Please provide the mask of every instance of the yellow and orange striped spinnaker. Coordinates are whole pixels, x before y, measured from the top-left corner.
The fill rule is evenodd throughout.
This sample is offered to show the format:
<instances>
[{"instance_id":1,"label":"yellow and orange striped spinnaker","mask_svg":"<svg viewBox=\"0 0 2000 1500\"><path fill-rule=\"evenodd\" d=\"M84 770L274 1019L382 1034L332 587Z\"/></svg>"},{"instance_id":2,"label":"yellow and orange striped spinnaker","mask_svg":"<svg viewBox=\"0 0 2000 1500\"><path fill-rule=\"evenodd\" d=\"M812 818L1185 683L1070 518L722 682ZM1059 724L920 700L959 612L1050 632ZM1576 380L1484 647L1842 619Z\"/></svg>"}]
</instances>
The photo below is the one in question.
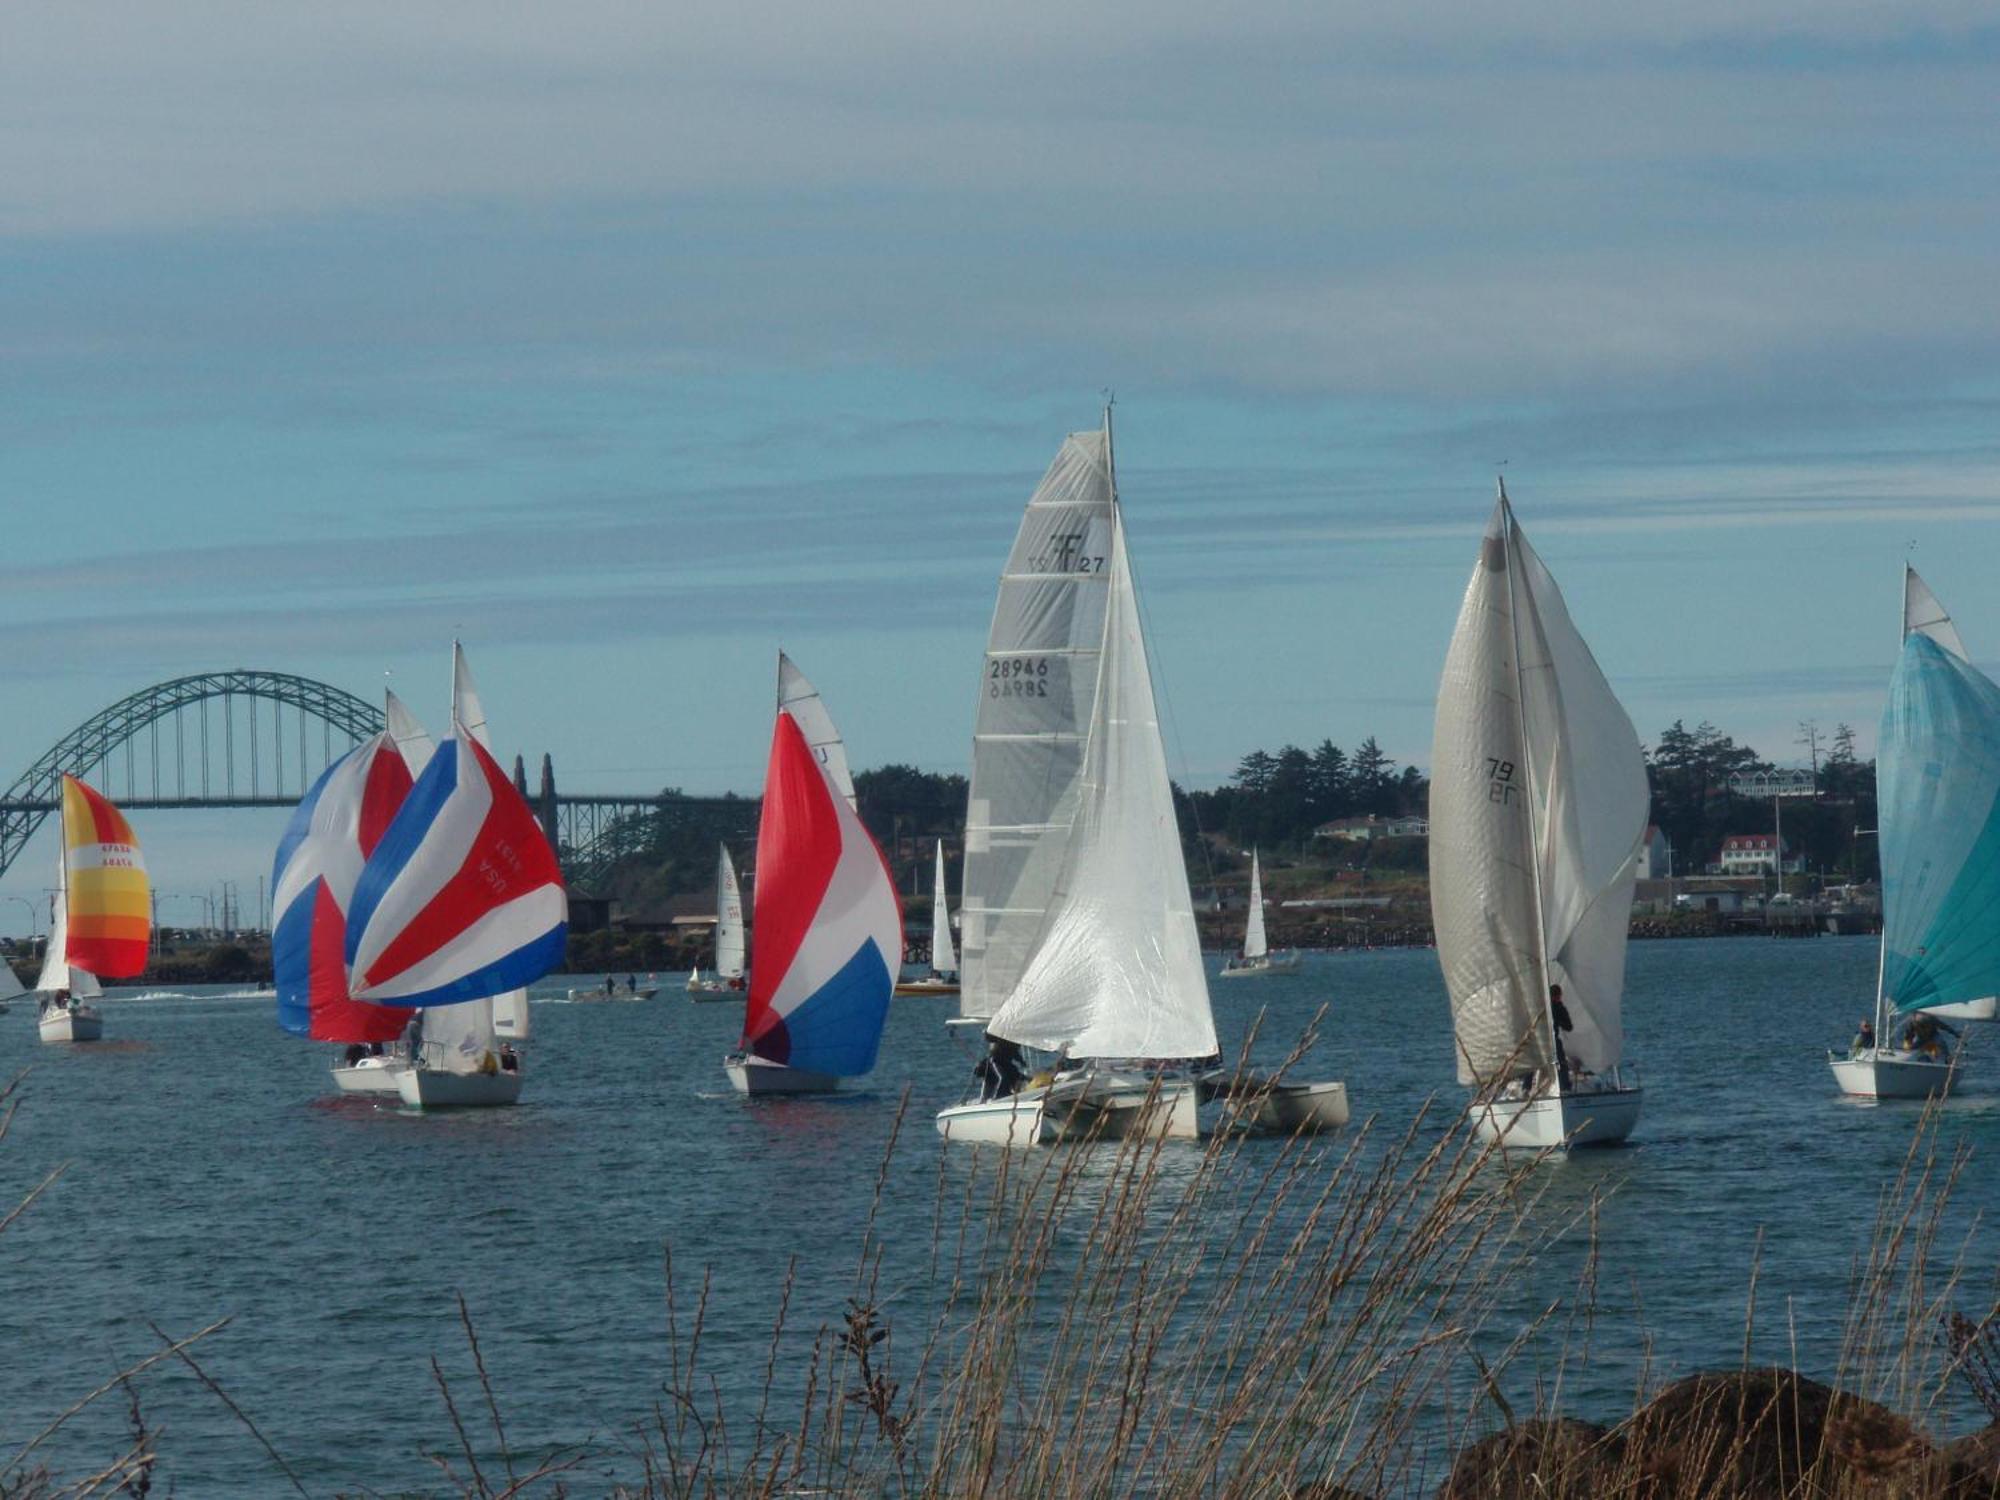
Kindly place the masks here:
<instances>
[{"instance_id":1,"label":"yellow and orange striped spinnaker","mask_svg":"<svg viewBox=\"0 0 2000 1500\"><path fill-rule=\"evenodd\" d=\"M146 968L151 929L149 885L141 852L126 817L109 801L72 775L63 775L63 824L67 919L67 961L102 978L134 978Z\"/></svg>"}]
</instances>

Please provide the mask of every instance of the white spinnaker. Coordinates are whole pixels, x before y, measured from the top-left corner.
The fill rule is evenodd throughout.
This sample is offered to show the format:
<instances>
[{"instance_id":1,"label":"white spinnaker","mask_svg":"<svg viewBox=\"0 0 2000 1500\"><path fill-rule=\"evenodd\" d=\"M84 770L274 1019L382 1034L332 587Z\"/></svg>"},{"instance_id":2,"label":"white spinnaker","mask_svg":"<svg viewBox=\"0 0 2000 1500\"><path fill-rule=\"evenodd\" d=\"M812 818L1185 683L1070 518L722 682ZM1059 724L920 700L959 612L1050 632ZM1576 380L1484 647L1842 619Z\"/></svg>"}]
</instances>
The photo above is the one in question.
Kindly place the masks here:
<instances>
[{"instance_id":1,"label":"white spinnaker","mask_svg":"<svg viewBox=\"0 0 2000 1500\"><path fill-rule=\"evenodd\" d=\"M778 708L791 714L811 750L834 786L846 799L851 808L856 806L856 799L844 744L817 690L782 651L779 657Z\"/></svg>"},{"instance_id":2,"label":"white spinnaker","mask_svg":"<svg viewBox=\"0 0 2000 1500\"><path fill-rule=\"evenodd\" d=\"M934 973L947 974L957 971L957 961L952 940L946 882L946 869L944 852L941 839L936 846L932 918L933 928L931 966Z\"/></svg>"},{"instance_id":3,"label":"white spinnaker","mask_svg":"<svg viewBox=\"0 0 2000 1500\"><path fill-rule=\"evenodd\" d=\"M385 720L388 733L413 779L421 775L435 752L435 743L430 734L392 690L385 689Z\"/></svg>"},{"instance_id":4,"label":"white spinnaker","mask_svg":"<svg viewBox=\"0 0 2000 1500\"><path fill-rule=\"evenodd\" d=\"M1242 953L1247 960L1265 957L1268 953L1268 944L1265 927L1260 865L1258 851L1253 848L1247 921Z\"/></svg>"},{"instance_id":5,"label":"white spinnaker","mask_svg":"<svg viewBox=\"0 0 2000 1500\"><path fill-rule=\"evenodd\" d=\"M460 643L453 641L453 684L452 699L454 725L463 729L483 748L492 751L485 714L471 673Z\"/></svg>"},{"instance_id":6,"label":"white spinnaker","mask_svg":"<svg viewBox=\"0 0 2000 1500\"><path fill-rule=\"evenodd\" d=\"M1432 905L1440 960L1452 1002L1461 1083L1487 1083L1507 1069L1548 1069L1554 1061L1546 986L1560 983L1575 1030L1563 1038L1569 1058L1596 1071L1617 1064L1622 1050L1620 1006L1633 879L1649 803L1638 738L1569 616L1553 579L1522 535L1503 496L1488 528L1447 658L1437 712L1431 787Z\"/></svg>"},{"instance_id":7,"label":"white spinnaker","mask_svg":"<svg viewBox=\"0 0 2000 1500\"><path fill-rule=\"evenodd\" d=\"M1085 733L1097 696L1114 513L1107 436L1100 431L1069 435L1031 497L1002 573L980 681L965 835L960 928L961 1015L984 1018L994 1015L1014 990L1041 930L1075 821Z\"/></svg>"},{"instance_id":8,"label":"white spinnaker","mask_svg":"<svg viewBox=\"0 0 2000 1500\"><path fill-rule=\"evenodd\" d=\"M1076 1057L1137 1058L1204 1058L1217 1050L1214 1026L1140 620L1122 529L1114 511L1109 550L1100 684L1089 728L1075 823L1044 927L1025 972L987 1029L1011 1041Z\"/></svg>"},{"instance_id":9,"label":"white spinnaker","mask_svg":"<svg viewBox=\"0 0 2000 1500\"><path fill-rule=\"evenodd\" d=\"M1921 633L1961 659L1969 662L1969 656L1949 614L1914 569L1906 565L1903 634Z\"/></svg>"},{"instance_id":10,"label":"white spinnaker","mask_svg":"<svg viewBox=\"0 0 2000 1500\"><path fill-rule=\"evenodd\" d=\"M728 980L741 977L745 972L746 948L743 909L739 883L727 845L719 847L717 871L717 899L716 972L719 978Z\"/></svg>"}]
</instances>

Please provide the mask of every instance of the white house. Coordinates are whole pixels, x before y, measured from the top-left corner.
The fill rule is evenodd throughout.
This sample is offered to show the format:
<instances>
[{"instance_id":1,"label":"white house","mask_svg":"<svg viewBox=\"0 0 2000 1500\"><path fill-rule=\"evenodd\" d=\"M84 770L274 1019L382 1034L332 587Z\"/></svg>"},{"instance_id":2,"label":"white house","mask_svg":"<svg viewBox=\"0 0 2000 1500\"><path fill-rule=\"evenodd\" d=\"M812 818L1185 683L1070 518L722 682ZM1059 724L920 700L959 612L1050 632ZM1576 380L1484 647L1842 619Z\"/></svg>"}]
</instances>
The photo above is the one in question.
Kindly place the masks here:
<instances>
[{"instance_id":1,"label":"white house","mask_svg":"<svg viewBox=\"0 0 2000 1500\"><path fill-rule=\"evenodd\" d=\"M1368 815L1337 819L1321 825L1314 830L1314 838L1366 842L1379 838L1428 837L1428 819L1422 816L1414 815L1391 817Z\"/></svg>"},{"instance_id":2,"label":"white house","mask_svg":"<svg viewBox=\"0 0 2000 1500\"><path fill-rule=\"evenodd\" d=\"M1773 874L1777 871L1780 855L1776 834L1738 834L1726 836L1721 847L1718 869L1725 875ZM1788 845L1783 852L1783 870L1789 874L1803 869L1803 860L1792 856Z\"/></svg>"},{"instance_id":3,"label":"white house","mask_svg":"<svg viewBox=\"0 0 2000 1500\"><path fill-rule=\"evenodd\" d=\"M1666 839L1657 825L1648 825L1637 856L1636 878L1643 881L1666 879L1670 873L1670 850Z\"/></svg>"}]
</instances>

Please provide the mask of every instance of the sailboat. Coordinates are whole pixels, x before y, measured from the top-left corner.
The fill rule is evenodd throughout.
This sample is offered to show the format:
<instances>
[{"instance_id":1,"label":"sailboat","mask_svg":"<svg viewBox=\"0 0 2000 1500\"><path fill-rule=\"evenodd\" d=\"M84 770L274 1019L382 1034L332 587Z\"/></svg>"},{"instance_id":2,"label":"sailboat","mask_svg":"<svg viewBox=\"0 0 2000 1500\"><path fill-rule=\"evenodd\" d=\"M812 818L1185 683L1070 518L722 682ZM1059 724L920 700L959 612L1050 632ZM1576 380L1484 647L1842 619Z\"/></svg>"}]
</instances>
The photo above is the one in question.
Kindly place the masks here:
<instances>
[{"instance_id":1,"label":"sailboat","mask_svg":"<svg viewBox=\"0 0 2000 1500\"><path fill-rule=\"evenodd\" d=\"M100 1040L104 1026L99 1011L87 1002L102 995L99 978L136 978L147 966L151 935L151 898L143 857L130 825L114 804L77 778L65 772L61 784L58 886L52 898L50 937L37 983L39 1036L47 1043Z\"/></svg>"},{"instance_id":2,"label":"sailboat","mask_svg":"<svg viewBox=\"0 0 2000 1500\"><path fill-rule=\"evenodd\" d=\"M793 1094L832 1091L841 1079L872 1071L903 946L901 910L885 859L858 815L844 745L813 684L780 652L777 709L760 816L753 897L756 944L741 1044L725 1061L725 1072L738 1093Z\"/></svg>"},{"instance_id":3,"label":"sailboat","mask_svg":"<svg viewBox=\"0 0 2000 1500\"><path fill-rule=\"evenodd\" d=\"M27 993L26 987L21 983L10 962L0 957L0 1014L5 1014L7 1010L6 1003Z\"/></svg>"},{"instance_id":4,"label":"sailboat","mask_svg":"<svg viewBox=\"0 0 2000 1500\"><path fill-rule=\"evenodd\" d=\"M2000 687L1971 664L1956 627L1915 570L1905 567L1902 647L1890 684L1878 742L1878 817L1883 896L1883 924L1874 1020L1875 1044L1828 1056L1843 1093L1869 1098L1920 1098L1950 1091L1956 1063L1936 1034L1946 1029L1934 1018L1991 1019L2000 989L2000 957L1991 944L1993 901L2000 888ZM1901 1017L1919 1036L1917 1047L1894 1046L1889 1032Z\"/></svg>"},{"instance_id":5,"label":"sailboat","mask_svg":"<svg viewBox=\"0 0 2000 1500\"><path fill-rule=\"evenodd\" d=\"M1302 959L1296 950L1283 950L1276 954L1270 953L1265 929L1264 908L1258 851L1253 847L1245 936L1241 953L1226 961L1220 973L1221 978L1238 978L1277 973L1298 973Z\"/></svg>"},{"instance_id":6,"label":"sailboat","mask_svg":"<svg viewBox=\"0 0 2000 1500\"><path fill-rule=\"evenodd\" d=\"M947 1140L1026 1146L1088 1131L1190 1137L1198 1134L1195 1082L1156 1065L1214 1055L1216 1039L1116 486L1109 410L1102 430L1069 435L1029 502L1003 573L981 676L965 843L959 1024L983 1029L1001 1065L1018 1067L1019 1048L1057 1055L1053 1076L943 1110L936 1124Z\"/></svg>"},{"instance_id":7,"label":"sailboat","mask_svg":"<svg viewBox=\"0 0 2000 1500\"><path fill-rule=\"evenodd\" d=\"M522 1083L521 1059L497 1037L494 1012L525 1001L525 987L561 963L567 938L566 901L557 860L532 810L494 759L487 742L485 717L459 644L453 643L453 734L438 746L358 877L346 927L345 954L354 999L422 1010L410 1028L411 1065L397 1073L398 1096L411 1107L499 1105L516 1102Z\"/></svg>"},{"instance_id":8,"label":"sailboat","mask_svg":"<svg viewBox=\"0 0 2000 1500\"><path fill-rule=\"evenodd\" d=\"M1649 790L1638 736L1569 615L1558 587L1516 522L1503 482L1451 641L1437 705L1431 786L1431 895L1438 954L1451 1001L1460 1080L1477 1091L1468 1111L1481 1138L1511 1147L1542 1149L1621 1142L1636 1125L1644 1094L1621 1074L1625 950L1638 853L1647 821Z\"/></svg>"},{"instance_id":9,"label":"sailboat","mask_svg":"<svg viewBox=\"0 0 2000 1500\"><path fill-rule=\"evenodd\" d=\"M272 956L278 1025L287 1032L312 1040L345 1044L331 1071L340 1092L397 1096L397 1074L407 1066L407 1056L393 1047L415 1012L356 1001L349 993L344 951L347 914L358 878L415 782L408 763L389 729L355 747L323 772L299 804L282 836L274 859Z\"/></svg>"},{"instance_id":10,"label":"sailboat","mask_svg":"<svg viewBox=\"0 0 2000 1500\"><path fill-rule=\"evenodd\" d=\"M960 991L957 960L952 939L946 884L946 870L943 846L940 839L936 845L932 910L932 940L929 972L919 979L897 982L895 993L900 996L957 995Z\"/></svg>"},{"instance_id":11,"label":"sailboat","mask_svg":"<svg viewBox=\"0 0 2000 1500\"><path fill-rule=\"evenodd\" d=\"M745 994L746 952L743 910L739 882L727 845L719 845L716 878L716 967L712 978L704 978L698 965L691 971L687 985L690 999L697 1002L737 999Z\"/></svg>"}]
</instances>

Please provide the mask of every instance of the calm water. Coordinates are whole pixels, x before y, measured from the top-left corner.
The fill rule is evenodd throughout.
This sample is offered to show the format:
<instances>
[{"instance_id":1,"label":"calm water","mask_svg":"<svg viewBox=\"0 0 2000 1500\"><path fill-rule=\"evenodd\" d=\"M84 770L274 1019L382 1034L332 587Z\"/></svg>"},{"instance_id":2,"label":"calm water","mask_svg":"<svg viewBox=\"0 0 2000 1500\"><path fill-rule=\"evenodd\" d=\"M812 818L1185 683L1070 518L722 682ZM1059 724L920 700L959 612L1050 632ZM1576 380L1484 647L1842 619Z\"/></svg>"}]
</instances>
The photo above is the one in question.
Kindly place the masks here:
<instances>
[{"instance_id":1,"label":"calm water","mask_svg":"<svg viewBox=\"0 0 2000 1500\"><path fill-rule=\"evenodd\" d=\"M427 1360L467 1370L453 1291L468 1294L517 1439L555 1441L607 1435L647 1412L666 1366L661 1261L669 1245L683 1277L714 1268L708 1369L751 1387L761 1373L778 1280L794 1251L823 1271L802 1281L794 1316L812 1325L839 1312L899 1092L912 1089L914 1142L887 1186L883 1212L891 1281L924 1275L938 1185L931 1111L956 1097L971 1060L938 1024L951 1001L898 1000L876 1077L850 1097L749 1103L728 1094L719 1065L740 1020L735 1006L686 1004L671 976L658 1001L635 1005L538 1004L529 1086L518 1109L423 1118L329 1095L326 1049L282 1036L263 1001L214 995L108 1001L106 1044L72 1049L40 1046L28 1004L0 1018L0 1078L33 1064L13 1132L0 1148L0 1196L8 1203L58 1163L70 1169L0 1242L0 1458L73 1399L155 1346L146 1321L183 1335L225 1314L235 1319L200 1355L320 1494L340 1484L416 1493L434 1487L422 1454L449 1441ZM1910 1108L1848 1105L1835 1092L1822 1049L1849 1036L1873 986L1871 940L1635 943L1626 1024L1649 1094L1635 1146L1552 1166L1551 1216L1616 1186L1600 1218L1604 1323L1588 1371L1570 1376L1564 1402L1584 1415L1626 1408L1642 1354L1629 1309L1641 1302L1656 1374L1733 1361L1740 1352L1748 1272L1762 1231L1759 1353L1830 1373L1853 1257L1863 1248L1879 1185L1901 1160L1917 1117ZM1304 974L1213 987L1226 1048L1262 1006L1273 1057L1323 1001L1334 1007L1315 1073L1347 1078L1355 1109L1400 1126L1434 1090L1452 1091L1445 1002L1432 953L1419 951L1310 956ZM144 1395L182 1495L276 1494L267 1460L189 1376L149 1376ZM2000 1209L2000 1036L1987 1031L1945 1129L1978 1151L1957 1200L1963 1225ZM1522 1318L1573 1287L1580 1251L1547 1253L1510 1311ZM65 1470L114 1450L122 1414L111 1409L52 1448ZM1995 1231L1974 1225L1970 1262L1991 1277Z\"/></svg>"}]
</instances>

